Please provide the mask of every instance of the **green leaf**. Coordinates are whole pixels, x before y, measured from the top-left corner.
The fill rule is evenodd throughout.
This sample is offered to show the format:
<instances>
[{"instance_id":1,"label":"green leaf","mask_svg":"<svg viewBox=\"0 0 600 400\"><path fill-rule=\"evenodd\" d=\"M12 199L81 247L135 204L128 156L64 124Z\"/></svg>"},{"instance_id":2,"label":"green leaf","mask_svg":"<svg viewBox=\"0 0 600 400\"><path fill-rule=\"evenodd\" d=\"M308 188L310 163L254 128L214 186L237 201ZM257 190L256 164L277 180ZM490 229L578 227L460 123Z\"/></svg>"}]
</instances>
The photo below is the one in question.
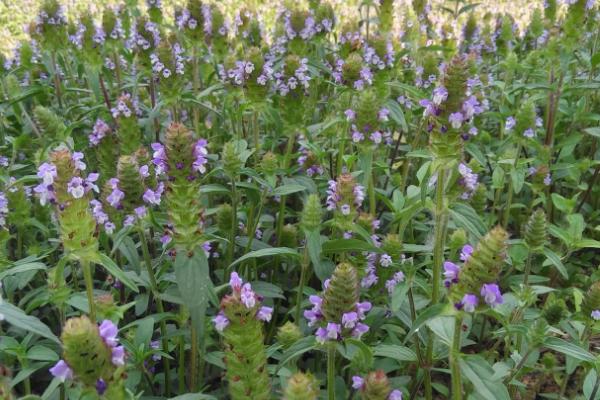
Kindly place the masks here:
<instances>
[{"instance_id":1,"label":"green leaf","mask_svg":"<svg viewBox=\"0 0 600 400\"><path fill-rule=\"evenodd\" d=\"M352 238L354 239L337 239L326 241L322 246L322 252L327 253L350 252L350 251L359 252L366 251L379 253L381 249L379 249L373 245L361 240Z\"/></svg>"},{"instance_id":2,"label":"green leaf","mask_svg":"<svg viewBox=\"0 0 600 400\"><path fill-rule=\"evenodd\" d=\"M115 278L122 282L123 284L136 293L139 292L137 287L135 283L127 276L123 270L119 268L115 262L109 257L103 253L99 252L95 254L93 261L101 265Z\"/></svg>"},{"instance_id":3,"label":"green leaf","mask_svg":"<svg viewBox=\"0 0 600 400\"><path fill-rule=\"evenodd\" d=\"M204 328L204 320L206 307L210 296L209 291L212 291L212 283L210 280L208 262L205 252L201 248L197 248L189 258L187 252L181 251L177 252L174 264L176 279L179 291L184 303L189 310L193 322L201 333Z\"/></svg>"},{"instance_id":4,"label":"green leaf","mask_svg":"<svg viewBox=\"0 0 600 400\"><path fill-rule=\"evenodd\" d=\"M465 378L471 382L475 391L480 395L487 400L511 400L506 386L500 381L492 379L494 371L484 359L478 356L469 356L459 360L460 368L461 372Z\"/></svg>"},{"instance_id":5,"label":"green leaf","mask_svg":"<svg viewBox=\"0 0 600 400\"><path fill-rule=\"evenodd\" d=\"M205 394L197 393L188 393L186 394L185 394L170 398L169 400L216 400L217 398L213 396Z\"/></svg>"},{"instance_id":6,"label":"green leaf","mask_svg":"<svg viewBox=\"0 0 600 400\"><path fill-rule=\"evenodd\" d=\"M13 267L3 271L0 274L0 280L4 279L5 277L14 275L25 272L39 270L44 270L48 267L44 263L38 262L28 262L30 263L19 264L15 264Z\"/></svg>"},{"instance_id":7,"label":"green leaf","mask_svg":"<svg viewBox=\"0 0 600 400\"><path fill-rule=\"evenodd\" d=\"M29 360L44 361L58 361L59 357L55 351L44 346L36 345L32 347L27 351L27 357Z\"/></svg>"},{"instance_id":8,"label":"green leaf","mask_svg":"<svg viewBox=\"0 0 600 400\"><path fill-rule=\"evenodd\" d=\"M281 288L273 284L267 282L261 281L251 281L252 288L257 294L265 298L273 298L286 299Z\"/></svg>"},{"instance_id":9,"label":"green leaf","mask_svg":"<svg viewBox=\"0 0 600 400\"><path fill-rule=\"evenodd\" d=\"M550 262L551 264L555 266L559 273L566 279L568 279L568 273L559 256L550 249L548 248L544 248L543 253Z\"/></svg>"},{"instance_id":10,"label":"green leaf","mask_svg":"<svg viewBox=\"0 0 600 400\"><path fill-rule=\"evenodd\" d=\"M419 329L426 323L431 319L436 317L444 312L446 308L446 304L440 303L428 307L421 313L417 317L414 322L410 330L404 339L404 343L407 343L410 337Z\"/></svg>"},{"instance_id":11,"label":"green leaf","mask_svg":"<svg viewBox=\"0 0 600 400\"><path fill-rule=\"evenodd\" d=\"M232 267L242 262L250 259L276 255L289 256L297 259L301 256L299 254L296 250L286 247L278 247L276 248L270 248L262 249L250 252L239 258L232 263L231 266Z\"/></svg>"},{"instance_id":12,"label":"green leaf","mask_svg":"<svg viewBox=\"0 0 600 400\"><path fill-rule=\"evenodd\" d=\"M291 360L317 347L318 345L314 335L309 335L299 340L293 344L284 352L277 368L279 369L283 367L287 363Z\"/></svg>"},{"instance_id":13,"label":"green leaf","mask_svg":"<svg viewBox=\"0 0 600 400\"><path fill-rule=\"evenodd\" d=\"M291 184L287 184L275 188L270 194L273 196L281 196L288 195L294 193L300 192L306 190L306 187L302 186L303 185Z\"/></svg>"},{"instance_id":14,"label":"green leaf","mask_svg":"<svg viewBox=\"0 0 600 400\"><path fill-rule=\"evenodd\" d=\"M443 342L449 346L451 346L453 341L454 327L455 317L442 315L429 320L427 323L427 325Z\"/></svg>"},{"instance_id":15,"label":"green leaf","mask_svg":"<svg viewBox=\"0 0 600 400\"><path fill-rule=\"evenodd\" d=\"M470 205L458 203L454 205L452 209L449 209L450 216L456 225L466 230L477 239L481 238L488 230L482 219L474 209Z\"/></svg>"},{"instance_id":16,"label":"green leaf","mask_svg":"<svg viewBox=\"0 0 600 400\"><path fill-rule=\"evenodd\" d=\"M6 322L26 331L33 333L51 340L56 343L60 344L59 340L46 325L37 318L26 314L19 308L7 302L2 302L0 305L0 314L4 315Z\"/></svg>"},{"instance_id":17,"label":"green leaf","mask_svg":"<svg viewBox=\"0 0 600 400\"><path fill-rule=\"evenodd\" d=\"M554 337L547 337L544 342L544 346L549 349L559 352L572 357L578 360L583 361L594 363L596 359L591 353L579 346L571 342L568 342L560 338Z\"/></svg>"},{"instance_id":18,"label":"green leaf","mask_svg":"<svg viewBox=\"0 0 600 400\"><path fill-rule=\"evenodd\" d=\"M600 248L600 241L595 240L591 239L583 239L576 242L575 243L575 247L579 249L584 248Z\"/></svg>"},{"instance_id":19,"label":"green leaf","mask_svg":"<svg viewBox=\"0 0 600 400\"><path fill-rule=\"evenodd\" d=\"M584 132L590 135L595 137L600 138L600 127L592 127L584 129ZM597 57L598 55L599 57L600 53L596 55Z\"/></svg>"},{"instance_id":20,"label":"green leaf","mask_svg":"<svg viewBox=\"0 0 600 400\"><path fill-rule=\"evenodd\" d=\"M409 284L406 282L402 282L394 288L391 297L391 309L394 314L399 311L404 303L407 293L409 289Z\"/></svg>"},{"instance_id":21,"label":"green leaf","mask_svg":"<svg viewBox=\"0 0 600 400\"><path fill-rule=\"evenodd\" d=\"M379 357L383 357L390 358L400 361L416 361L417 359L416 354L409 348L404 346L398 345L382 344L374 347L374 355Z\"/></svg>"},{"instance_id":22,"label":"green leaf","mask_svg":"<svg viewBox=\"0 0 600 400\"><path fill-rule=\"evenodd\" d=\"M319 231L315 230L316 231L305 231L306 244L308 249L309 256L315 273L320 280L323 281L331 276L333 269L331 263L324 262L321 258L322 247L321 244L321 237Z\"/></svg>"}]
</instances>

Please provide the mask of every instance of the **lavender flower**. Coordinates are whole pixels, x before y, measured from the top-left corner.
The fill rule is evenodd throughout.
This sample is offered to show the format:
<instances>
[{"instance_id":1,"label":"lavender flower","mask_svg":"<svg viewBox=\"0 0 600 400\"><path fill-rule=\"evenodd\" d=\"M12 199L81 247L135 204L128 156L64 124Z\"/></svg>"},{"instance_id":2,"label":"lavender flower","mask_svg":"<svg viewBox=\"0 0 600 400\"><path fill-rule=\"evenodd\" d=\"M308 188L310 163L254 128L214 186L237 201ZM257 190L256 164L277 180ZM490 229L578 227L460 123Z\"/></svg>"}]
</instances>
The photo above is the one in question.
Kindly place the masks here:
<instances>
[{"instance_id":1,"label":"lavender flower","mask_svg":"<svg viewBox=\"0 0 600 400\"><path fill-rule=\"evenodd\" d=\"M600 320L600 310L593 310L591 313L591 318L592 318L597 321Z\"/></svg>"},{"instance_id":2,"label":"lavender flower","mask_svg":"<svg viewBox=\"0 0 600 400\"><path fill-rule=\"evenodd\" d=\"M473 252L474 248L471 245L467 244L465 245L464 245L461 251L460 256L461 261L466 262Z\"/></svg>"},{"instance_id":3,"label":"lavender flower","mask_svg":"<svg viewBox=\"0 0 600 400\"><path fill-rule=\"evenodd\" d=\"M503 303L503 298L498 285L496 284L484 284L481 289L481 295L489 306L493 308L495 306Z\"/></svg>"},{"instance_id":4,"label":"lavender flower","mask_svg":"<svg viewBox=\"0 0 600 400\"><path fill-rule=\"evenodd\" d=\"M64 360L59 360L49 371L54 377L58 378L61 382L65 382L68 379L73 379L73 371Z\"/></svg>"},{"instance_id":5,"label":"lavender flower","mask_svg":"<svg viewBox=\"0 0 600 400\"><path fill-rule=\"evenodd\" d=\"M458 303L457 308L462 309L466 312L474 312L478 304L478 297L472 294L465 294L463 298L459 304Z\"/></svg>"},{"instance_id":6,"label":"lavender flower","mask_svg":"<svg viewBox=\"0 0 600 400\"><path fill-rule=\"evenodd\" d=\"M452 283L457 283L459 278L460 268L459 266L449 261L445 261L443 264L444 270L445 284L448 288Z\"/></svg>"},{"instance_id":7,"label":"lavender flower","mask_svg":"<svg viewBox=\"0 0 600 400\"><path fill-rule=\"evenodd\" d=\"M362 388L364 384L364 380L362 377L358 376L353 376L352 379L353 383L352 384L352 388L356 390L358 390Z\"/></svg>"},{"instance_id":8,"label":"lavender flower","mask_svg":"<svg viewBox=\"0 0 600 400\"><path fill-rule=\"evenodd\" d=\"M215 326L215 329L219 332L223 332L224 329L228 326L230 321L228 319L222 312L215 316L212 320Z\"/></svg>"}]
</instances>

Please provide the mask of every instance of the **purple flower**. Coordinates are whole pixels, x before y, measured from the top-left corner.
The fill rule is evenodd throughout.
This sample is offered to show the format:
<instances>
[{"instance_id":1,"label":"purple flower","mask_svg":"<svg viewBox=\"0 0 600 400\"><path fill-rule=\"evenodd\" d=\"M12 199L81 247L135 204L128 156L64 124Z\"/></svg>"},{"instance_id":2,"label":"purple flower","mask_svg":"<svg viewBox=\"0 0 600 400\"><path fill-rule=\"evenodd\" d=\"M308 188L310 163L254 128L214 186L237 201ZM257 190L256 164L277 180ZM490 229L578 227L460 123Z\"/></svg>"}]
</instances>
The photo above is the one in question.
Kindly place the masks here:
<instances>
[{"instance_id":1,"label":"purple flower","mask_svg":"<svg viewBox=\"0 0 600 400\"><path fill-rule=\"evenodd\" d=\"M219 332L223 332L224 329L229 325L229 321L228 318L222 313L220 313L212 319L213 322L215 326L215 329Z\"/></svg>"},{"instance_id":2,"label":"purple flower","mask_svg":"<svg viewBox=\"0 0 600 400\"><path fill-rule=\"evenodd\" d=\"M535 136L535 132L532 128L528 128L523 132L523 136L527 138L534 138Z\"/></svg>"},{"instance_id":3,"label":"purple flower","mask_svg":"<svg viewBox=\"0 0 600 400\"><path fill-rule=\"evenodd\" d=\"M484 284L481 289L481 295L484 299L487 304L491 307L495 307L495 306L503 303L503 298L498 285L496 284Z\"/></svg>"},{"instance_id":4,"label":"purple flower","mask_svg":"<svg viewBox=\"0 0 600 400\"><path fill-rule=\"evenodd\" d=\"M309 300L313 305L313 309L316 311L321 311L322 301L323 301L321 297L316 295L311 295L309 296Z\"/></svg>"},{"instance_id":5,"label":"purple flower","mask_svg":"<svg viewBox=\"0 0 600 400\"><path fill-rule=\"evenodd\" d=\"M254 307L256 304L256 296L254 292L252 290L250 283L247 283L242 286L240 296L242 302L245 306L247 309Z\"/></svg>"},{"instance_id":6,"label":"purple flower","mask_svg":"<svg viewBox=\"0 0 600 400\"><path fill-rule=\"evenodd\" d=\"M54 178L56 178L56 168L57 167L52 164L48 163L43 163L43 164L39 166L37 176L42 179L42 182L46 185L52 185L54 182Z\"/></svg>"},{"instance_id":7,"label":"purple flower","mask_svg":"<svg viewBox=\"0 0 600 400\"><path fill-rule=\"evenodd\" d=\"M356 113L351 109L347 109L344 113L346 117L347 121L352 121L355 119L356 115Z\"/></svg>"},{"instance_id":8,"label":"purple flower","mask_svg":"<svg viewBox=\"0 0 600 400\"><path fill-rule=\"evenodd\" d=\"M146 207L142 206L135 208L134 211L138 219L144 218L147 214L147 210Z\"/></svg>"},{"instance_id":9,"label":"purple flower","mask_svg":"<svg viewBox=\"0 0 600 400\"><path fill-rule=\"evenodd\" d=\"M506 120L505 125L505 129L508 131L512 130L515 126L516 124L516 120L513 116L509 116Z\"/></svg>"},{"instance_id":10,"label":"purple flower","mask_svg":"<svg viewBox=\"0 0 600 400\"><path fill-rule=\"evenodd\" d=\"M372 309L372 304L368 301L364 301L366 302L357 302L356 305L356 310L361 321L365 318L365 314Z\"/></svg>"},{"instance_id":11,"label":"purple flower","mask_svg":"<svg viewBox=\"0 0 600 400\"><path fill-rule=\"evenodd\" d=\"M476 296L472 294L465 294L463 298L459 304L459 309L461 308L466 312L474 312L477 305L478 305L478 301L477 296Z\"/></svg>"},{"instance_id":12,"label":"purple flower","mask_svg":"<svg viewBox=\"0 0 600 400\"><path fill-rule=\"evenodd\" d=\"M257 318L262 321L268 322L272 319L273 308L265 306L262 306L258 311L256 315Z\"/></svg>"},{"instance_id":13,"label":"purple flower","mask_svg":"<svg viewBox=\"0 0 600 400\"><path fill-rule=\"evenodd\" d=\"M73 378L73 372L66 362L63 360L59 360L53 367L48 370L54 377L58 378L61 382L65 382L65 380Z\"/></svg>"},{"instance_id":14,"label":"purple flower","mask_svg":"<svg viewBox=\"0 0 600 400\"><path fill-rule=\"evenodd\" d=\"M322 316L320 312L313 309L314 310L305 310L303 314L304 316L308 321L308 326L313 326L320 320Z\"/></svg>"},{"instance_id":15,"label":"purple flower","mask_svg":"<svg viewBox=\"0 0 600 400\"><path fill-rule=\"evenodd\" d=\"M592 318L597 321L598 320L600 320L600 310L593 310L591 313L591 318Z\"/></svg>"},{"instance_id":16,"label":"purple flower","mask_svg":"<svg viewBox=\"0 0 600 400\"><path fill-rule=\"evenodd\" d=\"M194 146L193 153L195 160L192 165L192 170L202 173L206 173L206 164L208 163L208 159L205 157L208 153L207 147L208 143L206 139L199 139Z\"/></svg>"},{"instance_id":17,"label":"purple flower","mask_svg":"<svg viewBox=\"0 0 600 400\"><path fill-rule=\"evenodd\" d=\"M400 390L396 389L391 392L390 393L387 400L402 400L402 393Z\"/></svg>"},{"instance_id":18,"label":"purple flower","mask_svg":"<svg viewBox=\"0 0 600 400\"><path fill-rule=\"evenodd\" d=\"M341 334L341 328L340 324L335 323L331 322L328 322L326 328L327 337L328 339L337 340L339 335Z\"/></svg>"},{"instance_id":19,"label":"purple flower","mask_svg":"<svg viewBox=\"0 0 600 400\"><path fill-rule=\"evenodd\" d=\"M389 267L393 262L392 257L385 253L381 255L379 259L379 262L382 267Z\"/></svg>"},{"instance_id":20,"label":"purple flower","mask_svg":"<svg viewBox=\"0 0 600 400\"><path fill-rule=\"evenodd\" d=\"M358 322L360 323L357 323L353 331L352 332L352 336L355 338L359 339L361 338L363 334L367 333L369 331L369 327L365 324Z\"/></svg>"},{"instance_id":21,"label":"purple flower","mask_svg":"<svg viewBox=\"0 0 600 400\"><path fill-rule=\"evenodd\" d=\"M461 251L460 256L461 261L466 262L473 252L474 250L472 246L468 244L464 245Z\"/></svg>"},{"instance_id":22,"label":"purple flower","mask_svg":"<svg viewBox=\"0 0 600 400\"><path fill-rule=\"evenodd\" d=\"M315 333L316 339L316 340L318 343L323 344L326 342L327 338L327 332L325 328L321 327L320 328L319 327Z\"/></svg>"},{"instance_id":23,"label":"purple flower","mask_svg":"<svg viewBox=\"0 0 600 400\"><path fill-rule=\"evenodd\" d=\"M382 141L383 136L382 136L381 132L377 131L374 131L370 136L371 141L376 144L380 144Z\"/></svg>"},{"instance_id":24,"label":"purple flower","mask_svg":"<svg viewBox=\"0 0 600 400\"><path fill-rule=\"evenodd\" d=\"M463 114L459 112L455 112L450 114L448 119L451 125L454 129L458 129L460 128L462 124L464 119Z\"/></svg>"},{"instance_id":25,"label":"purple flower","mask_svg":"<svg viewBox=\"0 0 600 400\"><path fill-rule=\"evenodd\" d=\"M347 312L349 313L344 313L342 317L342 324L344 328L348 328L350 329L354 328L356 324L358 321L358 314L355 312Z\"/></svg>"},{"instance_id":26,"label":"purple flower","mask_svg":"<svg viewBox=\"0 0 600 400\"><path fill-rule=\"evenodd\" d=\"M118 186L120 180L116 178L111 178L108 182L111 188L112 188L112 192L107 196L106 200L112 207L117 208L120 206L120 202L125 197L124 193L120 190Z\"/></svg>"},{"instance_id":27,"label":"purple flower","mask_svg":"<svg viewBox=\"0 0 600 400\"><path fill-rule=\"evenodd\" d=\"M118 335L118 328L112 321L108 320L103 320L99 327L99 333L104 342L110 347L114 347L118 342L117 333Z\"/></svg>"},{"instance_id":28,"label":"purple flower","mask_svg":"<svg viewBox=\"0 0 600 400\"><path fill-rule=\"evenodd\" d=\"M552 178L550 173L548 173L544 178L543 182L545 186L550 186L552 182Z\"/></svg>"},{"instance_id":29,"label":"purple flower","mask_svg":"<svg viewBox=\"0 0 600 400\"><path fill-rule=\"evenodd\" d=\"M362 377L358 376L353 376L352 379L353 383L352 384L352 388L356 390L358 390L362 388L364 384L364 380Z\"/></svg>"},{"instance_id":30,"label":"purple flower","mask_svg":"<svg viewBox=\"0 0 600 400\"><path fill-rule=\"evenodd\" d=\"M164 184L161 182L157 184L156 190L149 189L151 188L146 189L146 190L143 195L143 200L147 203L149 204L160 205L162 194L164 190Z\"/></svg>"},{"instance_id":31,"label":"purple flower","mask_svg":"<svg viewBox=\"0 0 600 400\"><path fill-rule=\"evenodd\" d=\"M378 113L378 119L383 122L384 122L388 121L390 112L391 111L387 108L384 107L380 109Z\"/></svg>"},{"instance_id":32,"label":"purple flower","mask_svg":"<svg viewBox=\"0 0 600 400\"><path fill-rule=\"evenodd\" d=\"M346 216L350 214L351 210L350 206L347 204L345 204L340 207L340 209L341 213Z\"/></svg>"},{"instance_id":33,"label":"purple flower","mask_svg":"<svg viewBox=\"0 0 600 400\"><path fill-rule=\"evenodd\" d=\"M82 161L84 157L84 154L80 152L73 152L72 157L72 159L75 165L75 168L82 171L86 169L86 164Z\"/></svg>"},{"instance_id":34,"label":"purple flower","mask_svg":"<svg viewBox=\"0 0 600 400\"><path fill-rule=\"evenodd\" d=\"M102 139L110 132L110 127L106 122L101 119L97 119L93 127L92 133L88 137L91 146L95 146L99 144Z\"/></svg>"},{"instance_id":35,"label":"purple flower","mask_svg":"<svg viewBox=\"0 0 600 400\"><path fill-rule=\"evenodd\" d=\"M98 379L96 383L96 390L99 395L103 395L107 388L107 386L106 382L102 379Z\"/></svg>"},{"instance_id":36,"label":"purple flower","mask_svg":"<svg viewBox=\"0 0 600 400\"><path fill-rule=\"evenodd\" d=\"M83 185L84 182L82 178L77 176L72 178L69 182L67 186L67 192L72 195L75 199L78 199L83 197L85 193L85 189Z\"/></svg>"},{"instance_id":37,"label":"purple flower","mask_svg":"<svg viewBox=\"0 0 600 400\"><path fill-rule=\"evenodd\" d=\"M229 284L233 291L234 290L240 290L242 286L243 282L243 281L236 272L232 272L230 275L230 279Z\"/></svg>"},{"instance_id":38,"label":"purple flower","mask_svg":"<svg viewBox=\"0 0 600 400\"><path fill-rule=\"evenodd\" d=\"M459 266L449 261L445 261L443 265L444 269L444 277L446 278L445 282L446 286L448 286L452 283L457 283L458 281L459 274L460 270Z\"/></svg>"},{"instance_id":39,"label":"purple flower","mask_svg":"<svg viewBox=\"0 0 600 400\"><path fill-rule=\"evenodd\" d=\"M433 103L438 106L442 104L446 100L448 96L448 92L446 88L443 86L437 86L433 91Z\"/></svg>"},{"instance_id":40,"label":"purple flower","mask_svg":"<svg viewBox=\"0 0 600 400\"><path fill-rule=\"evenodd\" d=\"M427 99L421 99L419 103L421 106L425 108L423 115L424 117L437 115L438 110L437 109L434 103Z\"/></svg>"},{"instance_id":41,"label":"purple flower","mask_svg":"<svg viewBox=\"0 0 600 400\"><path fill-rule=\"evenodd\" d=\"M114 366L121 366L125 364L125 348L122 346L117 346L112 348L112 358L111 360Z\"/></svg>"}]
</instances>

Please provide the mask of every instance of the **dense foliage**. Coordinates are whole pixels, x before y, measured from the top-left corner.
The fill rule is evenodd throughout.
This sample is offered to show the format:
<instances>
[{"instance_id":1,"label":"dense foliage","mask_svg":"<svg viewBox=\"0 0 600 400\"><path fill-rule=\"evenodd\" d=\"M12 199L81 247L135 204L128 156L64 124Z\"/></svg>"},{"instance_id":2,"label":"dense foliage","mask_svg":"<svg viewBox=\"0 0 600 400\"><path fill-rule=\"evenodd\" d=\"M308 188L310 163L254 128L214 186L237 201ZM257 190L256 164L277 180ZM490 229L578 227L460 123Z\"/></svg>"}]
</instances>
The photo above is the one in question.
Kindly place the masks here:
<instances>
[{"instance_id":1,"label":"dense foliage","mask_svg":"<svg viewBox=\"0 0 600 400\"><path fill-rule=\"evenodd\" d=\"M337 4L316 0L269 5L276 17L268 25L252 1L237 11L196 0L168 9L157 0L134 1L68 16L58 0L45 0L27 28L27 35L0 64L0 370L0 399L318 399L599 399L600 241L600 9L594 0L551 0L532 8L527 21L459 0L431 6L427 1L364 0L352 14Z\"/></svg>"}]
</instances>

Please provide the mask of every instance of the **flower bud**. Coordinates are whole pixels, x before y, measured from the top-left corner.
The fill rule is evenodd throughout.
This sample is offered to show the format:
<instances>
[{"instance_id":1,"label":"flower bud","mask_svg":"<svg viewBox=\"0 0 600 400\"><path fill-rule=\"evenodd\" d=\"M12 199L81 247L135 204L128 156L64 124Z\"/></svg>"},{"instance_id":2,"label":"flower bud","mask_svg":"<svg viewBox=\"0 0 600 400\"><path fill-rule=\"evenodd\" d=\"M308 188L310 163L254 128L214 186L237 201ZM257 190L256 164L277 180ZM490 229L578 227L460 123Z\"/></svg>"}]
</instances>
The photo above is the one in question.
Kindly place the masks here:
<instances>
[{"instance_id":1,"label":"flower bud","mask_svg":"<svg viewBox=\"0 0 600 400\"><path fill-rule=\"evenodd\" d=\"M508 235L506 231L500 227L496 227L483 237L460 271L458 283L451 286L449 296L452 302L456 304L461 302L464 296L468 294L480 293L482 285L491 283L496 281L501 271L506 253Z\"/></svg>"},{"instance_id":2,"label":"flower bud","mask_svg":"<svg viewBox=\"0 0 600 400\"><path fill-rule=\"evenodd\" d=\"M49 138L56 139L62 139L65 133L66 127L62 119L55 113L50 109L40 105L38 105L33 109L34 118L37 123L43 134Z\"/></svg>"},{"instance_id":3,"label":"flower bud","mask_svg":"<svg viewBox=\"0 0 600 400\"><path fill-rule=\"evenodd\" d=\"M584 297L581 309L584 317L591 321L593 312L600 309L600 280L592 284L588 290L585 297Z\"/></svg>"},{"instance_id":4,"label":"flower bud","mask_svg":"<svg viewBox=\"0 0 600 400\"><path fill-rule=\"evenodd\" d=\"M282 227L280 241L280 245L284 247L295 248L298 246L298 234L296 226L291 224L287 224Z\"/></svg>"},{"instance_id":5,"label":"flower bud","mask_svg":"<svg viewBox=\"0 0 600 400\"><path fill-rule=\"evenodd\" d=\"M227 142L223 147L221 158L223 162L223 167L228 176L233 177L238 176L243 165L239 153L237 144L234 142Z\"/></svg>"},{"instance_id":6,"label":"flower bud","mask_svg":"<svg viewBox=\"0 0 600 400\"><path fill-rule=\"evenodd\" d=\"M378 370L369 373L365 379L364 384L361 391L361 395L362 399L367 400L387 400L389 395L391 391L390 383L384 371Z\"/></svg>"},{"instance_id":7,"label":"flower bud","mask_svg":"<svg viewBox=\"0 0 600 400\"><path fill-rule=\"evenodd\" d=\"M359 301L359 281L357 271L355 267L348 263L341 263L336 266L328 285L324 292L323 297L322 311L324 316L327 321L341 321L344 313L352 312L355 308L356 303Z\"/></svg>"},{"instance_id":8,"label":"flower bud","mask_svg":"<svg viewBox=\"0 0 600 400\"><path fill-rule=\"evenodd\" d=\"M393 16L394 0L381 0L379 7L379 25L381 31L385 33L390 33L392 28L393 22Z\"/></svg>"},{"instance_id":9,"label":"flower bud","mask_svg":"<svg viewBox=\"0 0 600 400\"><path fill-rule=\"evenodd\" d=\"M117 175L119 182L119 188L123 191L124 196L120 203L125 214L133 214L135 208L140 206L142 203L142 198L144 191L144 185L139 172L139 165L135 155L127 155L119 157L117 171Z\"/></svg>"},{"instance_id":10,"label":"flower bud","mask_svg":"<svg viewBox=\"0 0 600 400\"><path fill-rule=\"evenodd\" d=\"M456 230L450 235L449 242L449 246L452 251L456 251L460 249L466 244L467 244L468 239L467 234L465 230L461 228L460 228Z\"/></svg>"},{"instance_id":11,"label":"flower bud","mask_svg":"<svg viewBox=\"0 0 600 400\"><path fill-rule=\"evenodd\" d=\"M313 375L309 373L305 373L297 372L288 379L284 393L283 400L317 400L319 393L319 384Z\"/></svg>"},{"instance_id":12,"label":"flower bud","mask_svg":"<svg viewBox=\"0 0 600 400\"><path fill-rule=\"evenodd\" d=\"M303 337L302 333L297 325L289 321L288 321L278 329L277 335L277 339L279 343L283 345L284 348L288 348Z\"/></svg>"},{"instance_id":13,"label":"flower bud","mask_svg":"<svg viewBox=\"0 0 600 400\"><path fill-rule=\"evenodd\" d=\"M230 204L225 203L219 206L217 210L217 216L216 214L217 224L219 230L222 234L229 233L232 228L232 217L233 209Z\"/></svg>"},{"instance_id":14,"label":"flower bud","mask_svg":"<svg viewBox=\"0 0 600 400\"><path fill-rule=\"evenodd\" d=\"M125 154L128 155L134 153L141 145L142 136L138 122L138 118L139 110L137 102L129 93L122 93L117 99L116 103L111 110L112 116L117 122L118 128L116 132L120 145L121 154Z\"/></svg>"},{"instance_id":15,"label":"flower bud","mask_svg":"<svg viewBox=\"0 0 600 400\"><path fill-rule=\"evenodd\" d=\"M71 318L66 323L61 338L63 345L63 357L65 361L72 370L75 376L85 385L92 386L100 379L109 380L114 370L112 362L112 354L111 350L104 342L99 334L98 327L85 316L75 318Z\"/></svg>"},{"instance_id":16,"label":"flower bud","mask_svg":"<svg viewBox=\"0 0 600 400\"><path fill-rule=\"evenodd\" d=\"M260 169L268 176L274 176L279 165L277 157L274 153L269 151L269 152L265 153L262 158L260 164Z\"/></svg>"},{"instance_id":17,"label":"flower bud","mask_svg":"<svg viewBox=\"0 0 600 400\"><path fill-rule=\"evenodd\" d=\"M539 252L543 247L547 240L547 225L545 212L541 209L537 209L530 217L525 227L524 232L525 241L527 245L532 252Z\"/></svg>"},{"instance_id":18,"label":"flower bud","mask_svg":"<svg viewBox=\"0 0 600 400\"><path fill-rule=\"evenodd\" d=\"M303 210L301 218L301 224L302 228L308 231L312 231L319 230L321 225L322 217L322 209L319 198L318 194L312 194L307 197Z\"/></svg>"},{"instance_id":19,"label":"flower bud","mask_svg":"<svg viewBox=\"0 0 600 400\"><path fill-rule=\"evenodd\" d=\"M224 338L225 352L226 375L229 385L229 392L232 400L253 399L266 400L270 398L270 387L268 374L266 369L267 360L261 321L259 317L261 307L255 293L251 289L248 283L244 284L239 279L239 285L233 287L233 293L224 297L221 302L221 314L215 318L215 325L219 318L227 322L221 329Z\"/></svg>"},{"instance_id":20,"label":"flower bud","mask_svg":"<svg viewBox=\"0 0 600 400\"><path fill-rule=\"evenodd\" d=\"M543 318L547 321L549 325L555 325L559 324L566 315L567 309L565 301L562 299L552 299L547 302L542 312Z\"/></svg>"}]
</instances>

